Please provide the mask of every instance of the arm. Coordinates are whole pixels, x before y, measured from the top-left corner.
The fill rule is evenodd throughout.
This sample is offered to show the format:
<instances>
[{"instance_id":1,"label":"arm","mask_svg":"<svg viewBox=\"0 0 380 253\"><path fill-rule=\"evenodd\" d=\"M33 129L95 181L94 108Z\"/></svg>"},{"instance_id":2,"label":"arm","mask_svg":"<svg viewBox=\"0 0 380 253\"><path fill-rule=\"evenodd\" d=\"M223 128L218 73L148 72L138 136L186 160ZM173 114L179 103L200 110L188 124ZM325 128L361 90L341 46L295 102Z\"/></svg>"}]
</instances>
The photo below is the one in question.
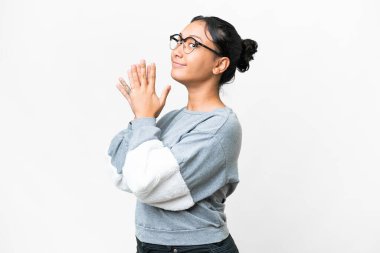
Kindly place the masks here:
<instances>
[{"instance_id":1,"label":"arm","mask_svg":"<svg viewBox=\"0 0 380 253\"><path fill-rule=\"evenodd\" d=\"M120 189L132 193L127 184L122 179L122 169L124 165L126 153L128 152L129 140L132 134L131 121L130 121L127 128L122 130L114 136L110 143L107 153L111 158L110 162L111 164L110 172L113 184Z\"/></svg>"},{"instance_id":2,"label":"arm","mask_svg":"<svg viewBox=\"0 0 380 253\"><path fill-rule=\"evenodd\" d=\"M216 191L227 184L232 184L236 187L238 180L236 171L237 167L231 167L227 166L224 150L220 142L213 134L209 133L193 131L184 135L181 140L172 147L165 147L160 139L161 130L156 125L155 118L139 118L132 121L132 134L129 142L129 146L122 172L123 176L123 181L128 185L131 192L141 201L150 205L169 210L184 210L191 207L197 202L212 195Z\"/></svg>"}]
</instances>

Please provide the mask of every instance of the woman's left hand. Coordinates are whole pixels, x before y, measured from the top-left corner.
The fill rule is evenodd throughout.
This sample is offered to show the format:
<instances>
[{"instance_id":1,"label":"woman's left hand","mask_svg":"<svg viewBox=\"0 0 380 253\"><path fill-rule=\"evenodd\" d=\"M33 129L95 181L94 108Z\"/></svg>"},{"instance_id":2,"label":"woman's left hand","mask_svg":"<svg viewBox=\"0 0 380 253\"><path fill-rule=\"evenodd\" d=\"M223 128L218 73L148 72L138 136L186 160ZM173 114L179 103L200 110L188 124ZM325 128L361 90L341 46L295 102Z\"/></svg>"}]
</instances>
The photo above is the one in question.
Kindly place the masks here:
<instances>
[{"instance_id":1,"label":"woman's left hand","mask_svg":"<svg viewBox=\"0 0 380 253\"><path fill-rule=\"evenodd\" d=\"M156 67L154 63L151 64L146 67L145 60L141 60L139 64L133 64L128 71L129 86L122 77L119 78L119 82L116 86L128 101L134 114L135 114L135 118L146 117L153 117L157 118L161 112L164 106L169 92L171 88L171 85L167 85L160 98L156 95L155 88L156 71Z\"/></svg>"}]
</instances>

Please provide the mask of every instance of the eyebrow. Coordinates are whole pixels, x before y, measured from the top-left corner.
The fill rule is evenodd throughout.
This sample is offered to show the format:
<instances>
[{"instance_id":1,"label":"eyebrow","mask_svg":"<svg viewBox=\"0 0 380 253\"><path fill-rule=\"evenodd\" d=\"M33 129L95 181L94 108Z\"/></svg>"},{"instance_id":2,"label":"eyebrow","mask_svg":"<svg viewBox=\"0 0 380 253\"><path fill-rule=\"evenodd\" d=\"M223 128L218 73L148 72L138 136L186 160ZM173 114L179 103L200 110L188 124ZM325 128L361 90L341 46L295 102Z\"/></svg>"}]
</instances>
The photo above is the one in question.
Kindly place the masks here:
<instances>
[{"instance_id":1,"label":"eyebrow","mask_svg":"<svg viewBox=\"0 0 380 253\"><path fill-rule=\"evenodd\" d=\"M193 35L189 35L189 36L199 38L202 42L202 40L199 36ZM182 36L184 35L182 33L178 33Z\"/></svg>"}]
</instances>

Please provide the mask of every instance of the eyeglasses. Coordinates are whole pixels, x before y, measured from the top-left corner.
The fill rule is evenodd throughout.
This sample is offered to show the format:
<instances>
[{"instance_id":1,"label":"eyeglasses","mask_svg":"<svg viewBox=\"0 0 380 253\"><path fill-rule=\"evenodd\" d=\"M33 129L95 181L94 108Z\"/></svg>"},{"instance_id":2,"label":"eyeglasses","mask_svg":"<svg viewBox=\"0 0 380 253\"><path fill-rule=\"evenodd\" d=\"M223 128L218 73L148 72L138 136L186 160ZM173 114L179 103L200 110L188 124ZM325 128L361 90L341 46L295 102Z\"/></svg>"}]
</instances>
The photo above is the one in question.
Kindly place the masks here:
<instances>
[{"instance_id":1,"label":"eyeglasses","mask_svg":"<svg viewBox=\"0 0 380 253\"><path fill-rule=\"evenodd\" d=\"M180 44L183 44L183 49L185 53L190 54L193 50L199 46L202 46L210 50L216 54L222 57L222 54L196 40L192 37L188 37L183 39L181 35L179 34L174 34L170 36L170 48L173 50L177 48Z\"/></svg>"}]
</instances>

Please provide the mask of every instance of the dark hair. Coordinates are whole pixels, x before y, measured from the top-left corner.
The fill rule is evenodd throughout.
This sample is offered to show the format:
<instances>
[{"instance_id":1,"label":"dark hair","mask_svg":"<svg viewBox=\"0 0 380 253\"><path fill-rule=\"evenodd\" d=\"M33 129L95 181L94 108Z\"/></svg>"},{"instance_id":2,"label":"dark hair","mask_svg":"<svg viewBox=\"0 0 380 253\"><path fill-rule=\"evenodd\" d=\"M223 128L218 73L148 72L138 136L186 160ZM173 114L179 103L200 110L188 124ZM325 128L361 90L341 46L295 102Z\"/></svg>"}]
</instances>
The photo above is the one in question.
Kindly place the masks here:
<instances>
[{"instance_id":1,"label":"dark hair","mask_svg":"<svg viewBox=\"0 0 380 253\"><path fill-rule=\"evenodd\" d=\"M219 52L224 56L230 58L230 64L228 68L224 71L219 82L219 88L224 84L228 82L235 77L236 68L240 72L246 72L249 68L249 61L253 60L253 54L257 52L258 45L256 41L250 39L246 39L242 40L240 36L237 32L233 25L232 25L226 21L214 16L204 16L200 15L193 18L190 22L199 21L204 21L206 24L205 30L207 28L212 37L212 41L214 42L217 47Z\"/></svg>"}]
</instances>

